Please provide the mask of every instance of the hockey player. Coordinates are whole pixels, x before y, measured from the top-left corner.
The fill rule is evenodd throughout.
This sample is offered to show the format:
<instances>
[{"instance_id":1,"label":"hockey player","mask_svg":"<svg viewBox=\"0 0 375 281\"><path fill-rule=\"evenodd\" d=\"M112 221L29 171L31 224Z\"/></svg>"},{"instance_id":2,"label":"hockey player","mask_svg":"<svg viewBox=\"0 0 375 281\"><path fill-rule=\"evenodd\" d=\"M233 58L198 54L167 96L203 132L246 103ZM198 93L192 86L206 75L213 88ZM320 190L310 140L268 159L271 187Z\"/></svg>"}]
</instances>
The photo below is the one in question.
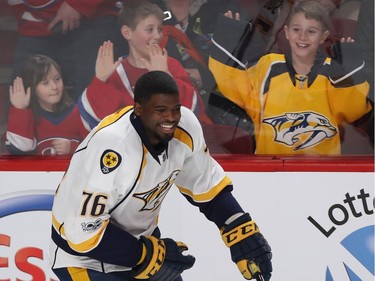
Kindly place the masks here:
<instances>
[{"instance_id":1,"label":"hockey player","mask_svg":"<svg viewBox=\"0 0 375 281\"><path fill-rule=\"evenodd\" d=\"M255 66L248 68L245 62L238 61L237 56L252 35L250 23L239 21L239 15L236 14L238 20L234 20L231 12L222 18L213 39L214 45L209 62L209 66L215 77L221 93L245 110L254 123L256 154L341 154L340 128L345 122L352 123L368 116L372 109L368 97L369 85L363 74L363 61L350 37L342 40L335 60L323 54L319 49L329 34L329 20L327 11L316 1L301 1L294 9L284 29L286 37L290 45L290 51L285 54L272 53L263 56Z\"/></svg>"},{"instance_id":2,"label":"hockey player","mask_svg":"<svg viewBox=\"0 0 375 281\"><path fill-rule=\"evenodd\" d=\"M231 181L225 174L222 168L210 155L204 140L202 129L196 116L186 107L181 106L177 84L170 75L162 71L150 71L142 76L136 83L134 93L134 106L126 107L102 120L99 124L80 145L71 159L70 165L56 191L52 212L53 216L52 239L50 250L52 269L61 280L139 280L166 281L181 280L180 274L193 266L195 259L192 255L181 254L188 248L185 244L169 238L162 238L157 222L161 204L170 189L177 187L190 203L198 207L203 214L219 228L224 242L230 249L232 259L237 265L245 279L252 279L255 274L253 264L258 265L265 279L270 279L272 269L271 260L271 249L255 222L241 207L231 193L233 188Z\"/></svg>"}]
</instances>

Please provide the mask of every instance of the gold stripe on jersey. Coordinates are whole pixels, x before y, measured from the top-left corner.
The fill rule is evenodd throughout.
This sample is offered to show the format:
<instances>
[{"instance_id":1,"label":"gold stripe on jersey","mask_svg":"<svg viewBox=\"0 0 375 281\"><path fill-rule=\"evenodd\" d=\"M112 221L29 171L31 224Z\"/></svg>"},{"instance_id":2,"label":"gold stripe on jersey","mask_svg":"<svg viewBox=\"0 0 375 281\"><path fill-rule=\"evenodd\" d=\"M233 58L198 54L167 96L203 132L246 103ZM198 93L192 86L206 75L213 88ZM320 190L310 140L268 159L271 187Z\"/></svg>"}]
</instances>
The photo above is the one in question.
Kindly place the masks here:
<instances>
[{"instance_id":1,"label":"gold stripe on jersey","mask_svg":"<svg viewBox=\"0 0 375 281\"><path fill-rule=\"evenodd\" d=\"M182 187L183 186L176 186L179 188L180 192L190 197L196 202L206 202L211 200L224 189L224 188L232 183L230 178L226 175L217 185L213 187L207 192L199 194L193 194L193 193L190 189Z\"/></svg>"},{"instance_id":2,"label":"gold stripe on jersey","mask_svg":"<svg viewBox=\"0 0 375 281\"><path fill-rule=\"evenodd\" d=\"M52 222L55 229L61 236L61 237L67 241L68 244L74 251L79 252L86 252L91 250L97 246L100 242L102 238L102 236L109 222L108 220L104 221L103 222L96 234L96 235L85 241L77 244L70 242L72 241L66 240L65 229L63 225L57 221L57 220L52 213Z\"/></svg>"},{"instance_id":3,"label":"gold stripe on jersey","mask_svg":"<svg viewBox=\"0 0 375 281\"><path fill-rule=\"evenodd\" d=\"M104 127L105 127L115 122L128 112L133 109L133 106L128 106L126 107L121 109L110 115L106 117L100 122L98 127L96 131L98 131Z\"/></svg>"},{"instance_id":4,"label":"gold stripe on jersey","mask_svg":"<svg viewBox=\"0 0 375 281\"><path fill-rule=\"evenodd\" d=\"M65 235L63 227L61 227L61 225L57 220L55 217L53 213L52 214L52 222L53 226L55 229L57 233L58 233L65 238ZM61 228L60 230L60 226Z\"/></svg>"},{"instance_id":5,"label":"gold stripe on jersey","mask_svg":"<svg viewBox=\"0 0 375 281\"><path fill-rule=\"evenodd\" d=\"M146 146L144 144L143 147L143 157L140 173L138 179L139 182L142 178L143 174L143 172L147 164L147 158L146 156L149 152Z\"/></svg>"},{"instance_id":6,"label":"gold stripe on jersey","mask_svg":"<svg viewBox=\"0 0 375 281\"><path fill-rule=\"evenodd\" d=\"M177 127L174 133L174 138L178 139L180 141L185 144L189 147L191 151L194 151L194 146L192 137L184 130L182 128L178 127Z\"/></svg>"},{"instance_id":7,"label":"gold stripe on jersey","mask_svg":"<svg viewBox=\"0 0 375 281\"><path fill-rule=\"evenodd\" d=\"M73 281L90 281L89 275L88 274L87 269L83 268L72 267L68 267L67 269Z\"/></svg>"}]
</instances>

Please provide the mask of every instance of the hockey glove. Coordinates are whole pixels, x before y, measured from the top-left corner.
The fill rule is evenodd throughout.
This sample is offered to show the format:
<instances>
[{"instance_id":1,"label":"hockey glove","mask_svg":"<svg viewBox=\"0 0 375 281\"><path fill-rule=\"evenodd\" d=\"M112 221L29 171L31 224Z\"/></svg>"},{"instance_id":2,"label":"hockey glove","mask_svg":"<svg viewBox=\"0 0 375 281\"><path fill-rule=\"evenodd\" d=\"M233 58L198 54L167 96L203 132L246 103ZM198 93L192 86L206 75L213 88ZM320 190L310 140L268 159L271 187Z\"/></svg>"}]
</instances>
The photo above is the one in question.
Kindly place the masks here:
<instances>
[{"instance_id":1,"label":"hockey glove","mask_svg":"<svg viewBox=\"0 0 375 281\"><path fill-rule=\"evenodd\" d=\"M152 281L173 281L185 270L191 268L195 262L195 258L190 255L183 255L183 252L188 249L184 243L180 242L176 242L173 240L168 238L162 239L158 239L152 236L145 237L141 235L141 239L143 243L143 251L140 264L133 268L133 277L136 279L146 279Z\"/></svg>"},{"instance_id":2,"label":"hockey glove","mask_svg":"<svg viewBox=\"0 0 375 281\"><path fill-rule=\"evenodd\" d=\"M331 56L333 60L329 69L329 78L331 82L336 87L346 87L351 86L354 84L359 84L365 82L365 76L363 73L364 59L361 52L360 46L356 43L352 43L336 42L331 47Z\"/></svg>"},{"instance_id":3,"label":"hockey glove","mask_svg":"<svg viewBox=\"0 0 375 281\"><path fill-rule=\"evenodd\" d=\"M232 261L236 263L243 277L248 280L256 278L256 269L258 265L261 273L266 281L270 280L272 269L271 259L272 257L271 249L264 237L260 232L258 227L254 221L252 221L249 214L247 212L229 224L223 227L221 231L223 241L230 249Z\"/></svg>"}]
</instances>

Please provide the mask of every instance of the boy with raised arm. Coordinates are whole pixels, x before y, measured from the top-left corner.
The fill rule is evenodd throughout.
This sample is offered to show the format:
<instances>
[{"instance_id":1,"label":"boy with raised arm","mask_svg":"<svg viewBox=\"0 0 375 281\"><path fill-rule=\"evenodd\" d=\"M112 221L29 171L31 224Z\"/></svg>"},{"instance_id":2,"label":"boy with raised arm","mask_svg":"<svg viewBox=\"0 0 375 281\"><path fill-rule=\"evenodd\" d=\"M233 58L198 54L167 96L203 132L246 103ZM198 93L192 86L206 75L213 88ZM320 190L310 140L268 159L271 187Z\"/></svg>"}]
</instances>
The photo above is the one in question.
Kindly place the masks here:
<instances>
[{"instance_id":1,"label":"boy with raised arm","mask_svg":"<svg viewBox=\"0 0 375 281\"><path fill-rule=\"evenodd\" d=\"M284 27L285 35L290 45L290 51L284 54L271 53L263 56L256 65L248 68L246 63L239 61L235 56L241 52L240 38L242 44L247 44L246 36L251 36L251 24L239 21L239 14L235 15L237 20L233 19L233 14L229 12L221 18L221 25L217 27L213 40L214 46L211 51L209 66L215 77L221 93L244 109L254 122L254 126L257 154L341 154L340 127L345 122L351 123L365 117L373 109L368 99L369 85L362 72L364 63L351 38L343 39L335 53L335 60L318 51L329 34L329 19L327 11L317 1L302 1L296 5Z\"/></svg>"}]
</instances>

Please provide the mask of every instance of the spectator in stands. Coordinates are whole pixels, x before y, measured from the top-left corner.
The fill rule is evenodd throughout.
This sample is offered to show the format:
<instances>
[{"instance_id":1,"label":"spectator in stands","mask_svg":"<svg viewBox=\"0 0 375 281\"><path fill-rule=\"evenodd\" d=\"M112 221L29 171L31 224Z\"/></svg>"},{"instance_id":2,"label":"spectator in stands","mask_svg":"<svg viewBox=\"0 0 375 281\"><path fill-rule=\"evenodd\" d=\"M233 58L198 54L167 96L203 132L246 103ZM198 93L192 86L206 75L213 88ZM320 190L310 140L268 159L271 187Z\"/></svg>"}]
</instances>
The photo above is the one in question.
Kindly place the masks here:
<instances>
[{"instance_id":1,"label":"spectator in stands","mask_svg":"<svg viewBox=\"0 0 375 281\"><path fill-rule=\"evenodd\" d=\"M179 60L185 68L194 83L199 89L205 104L207 114L216 123L238 126L253 134L253 124L244 111L223 97L217 89L214 77L207 67L208 53L218 14L224 14L227 10L241 11L241 17L252 21L255 32L252 36L247 47L239 52L248 60L249 65L255 64L261 56L271 51L282 52L288 44L281 34L286 18L297 1L272 0L268 1L260 0L204 0L158 0L159 4L163 9L171 12L172 17L164 22L163 35L161 46L165 46L169 55ZM331 14L336 10L340 0L318 0Z\"/></svg>"},{"instance_id":2,"label":"spectator in stands","mask_svg":"<svg viewBox=\"0 0 375 281\"><path fill-rule=\"evenodd\" d=\"M276 7L273 2L275 1L270 0L267 4L263 6L257 18L256 24L260 28L267 34L267 41L264 49L266 53L274 52L281 53L287 51L288 46L288 42L283 40L285 37L283 33L283 28L287 20L289 15L293 9L301 0L295 1L280 0L276 2L279 2ZM329 15L333 14L339 5L342 0L314 0L320 3L327 11ZM267 27L267 23L269 24Z\"/></svg>"},{"instance_id":3,"label":"spectator in stands","mask_svg":"<svg viewBox=\"0 0 375 281\"><path fill-rule=\"evenodd\" d=\"M164 0L163 2L165 9L171 13L171 17L164 22L163 29L163 37L159 45L166 48L170 56L180 61L188 74L193 84L200 93L207 106L209 94L215 87L215 81L212 74L209 70L207 65L208 57L203 56L196 44L194 46L195 41L190 40L186 33L188 28L191 30L190 17L191 19L190 8L198 1L182 0ZM206 43L211 39L207 38ZM195 11L198 9L195 6Z\"/></svg>"},{"instance_id":4,"label":"spectator in stands","mask_svg":"<svg viewBox=\"0 0 375 281\"><path fill-rule=\"evenodd\" d=\"M212 50L209 65L216 79L220 92L246 110L254 122L257 154L340 154L340 125L344 122L354 122L372 110L372 106L367 99L369 84L364 78L361 68L363 61L351 38L343 39L338 52L334 60L319 52L319 47L325 40L329 34L329 16L327 10L321 5L315 1L302 1L295 7L284 27L285 35L290 45L290 51L284 54L277 54L273 53L263 56L256 65L249 68L235 57L236 50L241 48L238 44L240 38L250 38L243 35L247 32L251 35L251 25L247 22L240 21L239 14L235 14L235 19L230 11L219 22L214 37L215 46Z\"/></svg>"},{"instance_id":5,"label":"spectator in stands","mask_svg":"<svg viewBox=\"0 0 375 281\"><path fill-rule=\"evenodd\" d=\"M190 109L197 115L201 122L211 122L205 115L203 102L199 95L196 91L182 65L176 60L168 56L167 51L158 45L162 37L162 30L164 15L163 11L155 4L145 0L129 0L124 2L124 5L119 17L122 35L128 41L129 53L127 57L120 58L114 62L113 47L112 42L105 41L99 49L95 70L96 74L92 81L82 95L79 102L86 119L89 123L91 127L95 126L101 119L123 107L133 104L133 91L135 83L139 77L149 71L156 70L160 70L170 74L176 81L178 85L181 97L182 104Z\"/></svg>"},{"instance_id":6,"label":"spectator in stands","mask_svg":"<svg viewBox=\"0 0 375 281\"><path fill-rule=\"evenodd\" d=\"M76 100L87 86L91 80L94 73L97 50L104 40L115 42L118 49L116 55L120 55L121 45L125 46L119 30L117 14L119 10L117 0L93 0L87 1L65 0L41 0L35 1L7 0L14 11L18 21L18 40L14 55L14 78L19 75L23 63L28 56L35 54L43 54L52 58L60 65L64 77L65 87L71 89L71 97Z\"/></svg>"},{"instance_id":7,"label":"spectator in stands","mask_svg":"<svg viewBox=\"0 0 375 281\"><path fill-rule=\"evenodd\" d=\"M170 12L170 16L164 21L163 30L163 37L160 43L161 46L166 48L170 56L180 61L189 75L190 78L200 94L204 102L206 113L215 124L226 125L243 129L252 135L253 131L253 127L251 121L243 110L236 105L220 95L217 89L216 82L211 72L208 67L208 54L217 17L230 9L238 10L238 1L228 0L160 0L156 3L164 10Z\"/></svg>"},{"instance_id":8,"label":"spectator in stands","mask_svg":"<svg viewBox=\"0 0 375 281\"><path fill-rule=\"evenodd\" d=\"M89 131L85 127L79 113L77 105L73 103L64 89L61 70L57 63L50 58L43 55L34 55L27 59L21 72L21 77L16 78L9 90L11 106L9 112L7 129L3 136L3 141L5 141L5 146L9 153L14 154L70 155L73 154L79 143L85 138Z\"/></svg>"},{"instance_id":9,"label":"spectator in stands","mask_svg":"<svg viewBox=\"0 0 375 281\"><path fill-rule=\"evenodd\" d=\"M301 0L294 1L284 0L254 0L250 1L244 0L237 0L241 13L241 18L244 20L251 21L253 33L250 39L248 37L248 45L243 47L239 55L244 62L246 60L249 66L255 64L264 54L271 53L283 53L287 51L289 47L289 44L284 35L283 28L292 10ZM342 0L315 0L325 7L329 14L332 15L339 5ZM236 12L239 10L233 11L231 12Z\"/></svg>"}]
</instances>

